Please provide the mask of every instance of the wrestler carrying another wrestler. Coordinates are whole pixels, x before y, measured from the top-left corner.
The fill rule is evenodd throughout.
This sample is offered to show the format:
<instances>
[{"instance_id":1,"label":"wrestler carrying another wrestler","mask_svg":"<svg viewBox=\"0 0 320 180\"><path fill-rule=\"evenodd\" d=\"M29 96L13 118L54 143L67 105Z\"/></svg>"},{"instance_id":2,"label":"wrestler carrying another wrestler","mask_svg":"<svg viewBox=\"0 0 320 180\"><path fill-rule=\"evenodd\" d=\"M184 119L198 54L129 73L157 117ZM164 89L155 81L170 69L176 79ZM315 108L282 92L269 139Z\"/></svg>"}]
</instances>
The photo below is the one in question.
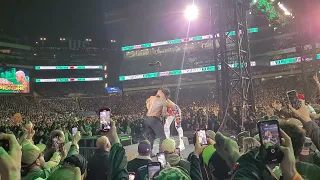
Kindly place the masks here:
<instances>
[{"instance_id":1,"label":"wrestler carrying another wrestler","mask_svg":"<svg viewBox=\"0 0 320 180\"><path fill-rule=\"evenodd\" d=\"M162 144L162 142L166 137L164 131L164 127L162 123L162 118L166 118L168 114L167 109L168 104L167 100L170 96L170 92L168 88L163 88L159 90L158 90L156 95L155 96L151 96L146 100L147 112L145 119L145 134L147 138L150 141L152 149L155 138L160 138L160 140L159 144ZM160 145L159 148L159 152L162 152L161 147Z\"/></svg>"}]
</instances>

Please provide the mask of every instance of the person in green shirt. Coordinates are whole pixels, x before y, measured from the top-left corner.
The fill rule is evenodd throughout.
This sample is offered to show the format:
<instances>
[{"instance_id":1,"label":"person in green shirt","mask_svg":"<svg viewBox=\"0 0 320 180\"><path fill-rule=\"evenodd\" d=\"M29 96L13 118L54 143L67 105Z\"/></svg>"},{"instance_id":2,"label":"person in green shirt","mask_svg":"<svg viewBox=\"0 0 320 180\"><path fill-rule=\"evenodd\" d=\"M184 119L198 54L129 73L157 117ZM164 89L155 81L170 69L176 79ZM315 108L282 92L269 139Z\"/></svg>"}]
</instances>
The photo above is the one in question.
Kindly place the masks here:
<instances>
[{"instance_id":1,"label":"person in green shirt","mask_svg":"<svg viewBox=\"0 0 320 180\"><path fill-rule=\"evenodd\" d=\"M22 165L22 180L31 180L35 179L39 177L44 178L48 177L51 173L51 172L55 170L54 168L44 169L45 161L43 155L43 150L44 152L46 146L44 144L34 145L30 143L26 144L22 147L22 161L21 159Z\"/></svg>"},{"instance_id":2,"label":"person in green shirt","mask_svg":"<svg viewBox=\"0 0 320 180\"><path fill-rule=\"evenodd\" d=\"M61 158L62 158L60 154L61 153L56 152L51 158L49 162L45 162L43 153L46 147L44 144L32 145L34 144L28 143L22 147L22 156L21 161L22 165L21 167L22 175L21 179L24 180L34 180L38 178L42 178L45 179L49 177L53 172L61 167L62 162L60 162ZM71 146L67 156L68 157L74 154L78 154L78 143L81 138L80 133L79 131L73 138Z\"/></svg>"}]
</instances>

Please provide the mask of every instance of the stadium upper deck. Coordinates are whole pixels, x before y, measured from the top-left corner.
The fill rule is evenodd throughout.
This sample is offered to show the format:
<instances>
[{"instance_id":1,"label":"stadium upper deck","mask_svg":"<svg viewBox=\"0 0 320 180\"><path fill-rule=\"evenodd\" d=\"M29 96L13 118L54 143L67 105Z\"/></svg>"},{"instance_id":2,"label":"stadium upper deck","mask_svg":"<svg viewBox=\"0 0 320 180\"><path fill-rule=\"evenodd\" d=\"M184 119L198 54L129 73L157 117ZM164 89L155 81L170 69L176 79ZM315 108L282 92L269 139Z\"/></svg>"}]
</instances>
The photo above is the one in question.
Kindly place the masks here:
<instances>
[{"instance_id":1,"label":"stadium upper deck","mask_svg":"<svg viewBox=\"0 0 320 180\"><path fill-rule=\"evenodd\" d=\"M197 73L201 73L202 80L208 79L212 79L212 72L206 72L209 71L213 71L212 66L214 65L212 47L213 49L213 42L209 35L205 36L200 36L167 41L122 47L124 55L124 60L122 65L120 75L121 73L120 81L124 81L124 87L140 86L144 86L147 84L159 84L159 81L164 84L168 79L177 79L178 76L156 78L162 76L168 76L184 74L193 74L191 75L183 75L181 79L187 79L187 81L198 81L201 79L197 78ZM268 27L266 28L253 28L249 29L250 34L249 36L250 40L251 58L253 70L256 74L260 74L262 70L264 75L267 72L276 72L272 69L278 69L277 72L291 69L286 67L275 68L272 66L281 65L287 65L302 61L295 49L295 41L294 37L296 33L292 32L286 33L281 33L274 30L273 28ZM153 66L149 66L150 63L153 64L158 61L163 65L159 69ZM125 80L142 79L147 79L153 79L148 81L142 80L127 81ZM320 51L318 50L318 59L320 59ZM320 48L320 44L317 44L317 48ZM231 65L234 65L230 59ZM174 80L170 82L179 82ZM292 69L297 69L297 67L291 68ZM231 42L228 46L232 46ZM156 72L160 70L160 74ZM182 71L178 70L186 69ZM310 58L306 60L311 60Z\"/></svg>"}]
</instances>

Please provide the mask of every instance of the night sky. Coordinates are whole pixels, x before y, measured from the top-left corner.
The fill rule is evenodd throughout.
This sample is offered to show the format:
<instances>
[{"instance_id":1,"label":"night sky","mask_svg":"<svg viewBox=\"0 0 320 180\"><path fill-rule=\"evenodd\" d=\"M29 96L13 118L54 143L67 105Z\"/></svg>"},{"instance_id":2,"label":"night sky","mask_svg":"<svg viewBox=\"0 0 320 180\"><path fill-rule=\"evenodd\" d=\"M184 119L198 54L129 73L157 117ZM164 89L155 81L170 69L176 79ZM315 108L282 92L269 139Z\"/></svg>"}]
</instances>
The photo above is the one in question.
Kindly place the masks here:
<instances>
[{"instance_id":1,"label":"night sky","mask_svg":"<svg viewBox=\"0 0 320 180\"><path fill-rule=\"evenodd\" d=\"M94 41L110 41L112 39L116 40L122 45L129 45L160 41L185 37L189 36L206 35L210 33L210 6L211 0L194 0L200 11L198 19L192 22L188 34L188 22L184 17L183 13L185 8L192 3L192 0L2 0L0 8L0 30L4 31L7 35L26 41L33 42L37 40L41 37L47 37L48 40L62 37L80 40L90 38ZM298 5L293 3L289 4L289 0L284 0L284 2L294 7Z\"/></svg>"},{"instance_id":2,"label":"night sky","mask_svg":"<svg viewBox=\"0 0 320 180\"><path fill-rule=\"evenodd\" d=\"M115 9L119 7L113 5L109 5L110 0L5 0L1 2L0 13L0 28L9 35L17 38L27 37L30 39L37 39L41 36L47 37L48 39L61 37L78 38L86 38L86 37L94 39L101 38L109 38L104 27L104 13L109 11L113 8Z\"/></svg>"},{"instance_id":3,"label":"night sky","mask_svg":"<svg viewBox=\"0 0 320 180\"><path fill-rule=\"evenodd\" d=\"M188 22L183 18L183 12L186 6L192 2L191 0L180 0L178 1L166 0L68 0L3 0L0 9L0 28L8 35L24 40L38 40L41 36L49 39L63 37L77 39L90 38L94 40L105 40L116 39L124 45L136 44L140 43L186 37L187 33ZM197 21L192 23L189 35L203 35L209 33L209 21L208 0L198 0L197 3L201 11L201 17ZM112 20L120 20L114 23L104 23Z\"/></svg>"}]
</instances>

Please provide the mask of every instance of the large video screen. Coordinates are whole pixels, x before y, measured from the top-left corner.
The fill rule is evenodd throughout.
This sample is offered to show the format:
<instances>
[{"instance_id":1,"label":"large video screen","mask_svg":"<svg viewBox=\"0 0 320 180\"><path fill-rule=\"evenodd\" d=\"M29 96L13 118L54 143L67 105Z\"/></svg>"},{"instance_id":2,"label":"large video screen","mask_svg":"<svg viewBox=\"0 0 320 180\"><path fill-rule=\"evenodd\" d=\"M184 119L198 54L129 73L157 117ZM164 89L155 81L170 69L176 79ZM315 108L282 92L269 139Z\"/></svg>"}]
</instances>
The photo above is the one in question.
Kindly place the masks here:
<instances>
[{"instance_id":1,"label":"large video screen","mask_svg":"<svg viewBox=\"0 0 320 180\"><path fill-rule=\"evenodd\" d=\"M110 93L120 93L121 91L119 87L106 87L107 92Z\"/></svg>"},{"instance_id":2,"label":"large video screen","mask_svg":"<svg viewBox=\"0 0 320 180\"><path fill-rule=\"evenodd\" d=\"M16 68L12 67L0 67L0 93L30 93L30 80L29 71L25 69Z\"/></svg>"}]
</instances>

